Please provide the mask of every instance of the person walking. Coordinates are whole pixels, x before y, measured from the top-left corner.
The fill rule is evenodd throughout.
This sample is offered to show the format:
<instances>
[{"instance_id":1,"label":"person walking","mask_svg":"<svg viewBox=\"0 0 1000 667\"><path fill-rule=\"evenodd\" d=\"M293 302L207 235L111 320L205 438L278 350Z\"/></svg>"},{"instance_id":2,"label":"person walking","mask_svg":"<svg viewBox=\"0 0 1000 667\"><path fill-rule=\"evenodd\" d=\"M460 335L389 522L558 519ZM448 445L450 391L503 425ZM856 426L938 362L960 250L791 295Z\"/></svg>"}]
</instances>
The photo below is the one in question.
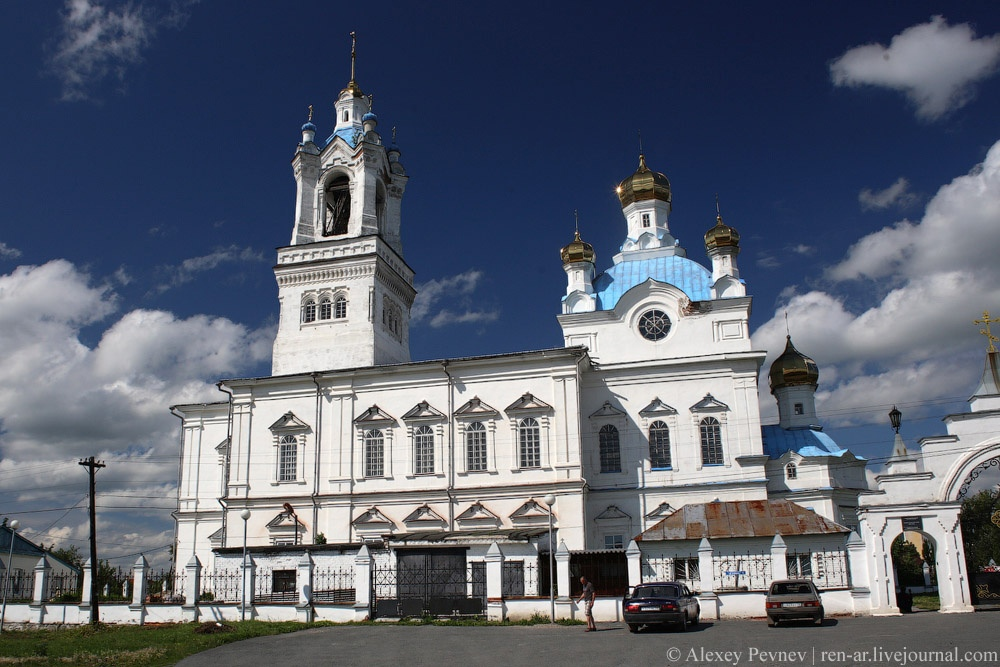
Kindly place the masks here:
<instances>
[{"instance_id":1,"label":"person walking","mask_svg":"<svg viewBox=\"0 0 1000 667\"><path fill-rule=\"evenodd\" d=\"M580 581L582 588L582 594L577 604L585 604L585 613L587 621L587 632L596 631L596 627L593 615L593 608L596 596L596 592L593 585L585 576L581 576Z\"/></svg>"}]
</instances>

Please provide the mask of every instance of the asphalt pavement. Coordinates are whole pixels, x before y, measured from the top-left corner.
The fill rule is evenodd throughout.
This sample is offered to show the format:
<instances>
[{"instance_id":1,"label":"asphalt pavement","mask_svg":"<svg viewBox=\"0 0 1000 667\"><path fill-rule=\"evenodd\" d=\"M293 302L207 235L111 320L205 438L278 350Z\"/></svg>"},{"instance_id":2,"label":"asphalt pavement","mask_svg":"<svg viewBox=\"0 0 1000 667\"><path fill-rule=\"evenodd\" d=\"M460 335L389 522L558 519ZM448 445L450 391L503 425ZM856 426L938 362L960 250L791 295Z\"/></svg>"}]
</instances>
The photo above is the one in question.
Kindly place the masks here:
<instances>
[{"instance_id":1,"label":"asphalt pavement","mask_svg":"<svg viewBox=\"0 0 1000 667\"><path fill-rule=\"evenodd\" d=\"M535 665L542 667L575 667L603 665L681 665L693 667L737 666L786 667L802 665L900 666L965 663L1000 665L1000 611L967 614L944 614L929 612L879 618L828 618L820 628L807 623L768 627L763 619L747 620L703 621L700 626L687 632L655 629L633 634L621 623L598 624L599 632L586 633L583 626L538 625L532 626L453 626L377 624L324 627L288 634L257 638L220 647L183 659L178 667L248 667L252 665L315 667L355 664L371 667L467 665L477 667Z\"/></svg>"}]
</instances>

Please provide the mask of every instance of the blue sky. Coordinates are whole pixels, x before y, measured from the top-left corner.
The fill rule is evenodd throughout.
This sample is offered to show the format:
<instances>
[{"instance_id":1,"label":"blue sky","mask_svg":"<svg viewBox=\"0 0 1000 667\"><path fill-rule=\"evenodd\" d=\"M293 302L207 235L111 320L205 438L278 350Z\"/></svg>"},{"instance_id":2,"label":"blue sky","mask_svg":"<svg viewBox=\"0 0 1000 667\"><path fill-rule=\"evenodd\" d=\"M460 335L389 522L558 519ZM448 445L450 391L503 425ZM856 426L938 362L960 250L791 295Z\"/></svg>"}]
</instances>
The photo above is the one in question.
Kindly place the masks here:
<instances>
[{"instance_id":1,"label":"blue sky","mask_svg":"<svg viewBox=\"0 0 1000 667\"><path fill-rule=\"evenodd\" d=\"M819 412L831 435L860 455L877 458L892 450L886 411L899 404L907 442L942 431L941 416L962 409L980 376L986 342L971 321L987 309L1000 316L1000 75L1000 7L995 2L819 3L408 3L52 1L0 5L0 69L5 83L0 118L4 133L0 198L0 340L6 353L0 376L0 506L37 541L86 546L85 510L86 474L76 460L94 454L109 463L98 475L103 554L131 559L141 551L162 557L171 538L178 423L166 410L173 403L223 399L213 385L218 378L267 374L277 312L273 250L290 239L294 191L290 161L311 103L320 137L333 127L333 101L350 76L350 31L358 33L357 81L374 100L383 137L394 127L410 179L403 203L403 248L421 291L410 336L413 359L488 354L561 345L556 316L566 285L557 250L572 239L576 210L582 237L596 247L598 269L608 267L626 232L613 186L636 169L640 133L648 165L670 177L675 201L670 227L692 258L706 263L701 235L714 223L716 194L725 220L742 234L741 272L753 297L754 347L769 350L768 365L784 344L785 312L796 346L820 364ZM764 384L761 404L767 420L776 414Z\"/></svg>"}]
</instances>

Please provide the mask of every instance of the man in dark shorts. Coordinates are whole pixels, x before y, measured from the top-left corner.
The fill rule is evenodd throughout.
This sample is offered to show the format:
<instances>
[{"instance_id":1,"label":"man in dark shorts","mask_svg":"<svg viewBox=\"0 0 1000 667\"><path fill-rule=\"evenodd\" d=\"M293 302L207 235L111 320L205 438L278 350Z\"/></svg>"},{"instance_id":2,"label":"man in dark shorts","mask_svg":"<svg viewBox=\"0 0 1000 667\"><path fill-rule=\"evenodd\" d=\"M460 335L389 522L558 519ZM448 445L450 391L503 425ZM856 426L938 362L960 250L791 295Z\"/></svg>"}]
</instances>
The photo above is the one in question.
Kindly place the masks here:
<instances>
[{"instance_id":1,"label":"man in dark shorts","mask_svg":"<svg viewBox=\"0 0 1000 667\"><path fill-rule=\"evenodd\" d=\"M588 581L586 577L581 576L580 581L582 588L582 594L578 604L586 604L585 609L585 613L587 621L587 632L596 631L596 627L593 615L593 607L596 595L593 585Z\"/></svg>"}]
</instances>

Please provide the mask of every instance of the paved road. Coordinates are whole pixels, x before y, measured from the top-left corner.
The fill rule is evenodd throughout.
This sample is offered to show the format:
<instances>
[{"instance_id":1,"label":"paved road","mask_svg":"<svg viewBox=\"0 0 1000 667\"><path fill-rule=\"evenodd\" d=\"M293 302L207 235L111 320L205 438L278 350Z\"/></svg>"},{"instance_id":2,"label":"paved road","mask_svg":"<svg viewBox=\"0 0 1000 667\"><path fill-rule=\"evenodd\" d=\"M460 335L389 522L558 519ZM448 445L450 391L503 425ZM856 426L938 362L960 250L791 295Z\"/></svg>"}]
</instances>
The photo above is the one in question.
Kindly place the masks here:
<instances>
[{"instance_id":1,"label":"paved road","mask_svg":"<svg viewBox=\"0 0 1000 667\"><path fill-rule=\"evenodd\" d=\"M700 627L685 634L674 631L646 631L632 636L623 624L599 624L599 632L585 633L582 626L554 626L460 627L375 625L316 628L297 633L253 639L210 650L181 661L177 667L247 667L258 665L287 665L297 667L328 667L350 664L370 666L424 666L465 665L476 667L531 665L542 667L592 667L606 665L679 665L694 667L750 665L769 667L832 665L882 666L939 665L968 662L980 665L1000 664L1000 612L981 612L973 614L942 614L927 612L895 617L875 618L828 618L823 626L799 625L768 628L763 620L703 622Z\"/></svg>"}]
</instances>

